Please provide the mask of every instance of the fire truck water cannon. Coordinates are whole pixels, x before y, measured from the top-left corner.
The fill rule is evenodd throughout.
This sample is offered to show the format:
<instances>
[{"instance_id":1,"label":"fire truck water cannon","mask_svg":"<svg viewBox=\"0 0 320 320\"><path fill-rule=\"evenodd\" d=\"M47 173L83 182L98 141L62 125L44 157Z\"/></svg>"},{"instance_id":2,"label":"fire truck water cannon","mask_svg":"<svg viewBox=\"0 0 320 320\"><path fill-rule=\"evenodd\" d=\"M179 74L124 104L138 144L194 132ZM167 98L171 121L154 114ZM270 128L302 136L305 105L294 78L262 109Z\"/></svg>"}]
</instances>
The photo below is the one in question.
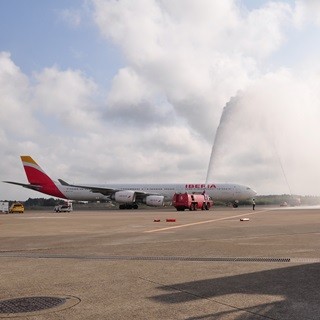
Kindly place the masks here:
<instances>
[{"instance_id":1,"label":"fire truck water cannon","mask_svg":"<svg viewBox=\"0 0 320 320\"><path fill-rule=\"evenodd\" d=\"M172 204L177 210L178 211L183 211L187 209L191 211L195 211L199 209L204 210L208 210L213 206L213 202L210 198L210 197L205 194L189 194L187 193L179 194L175 193L172 200Z\"/></svg>"}]
</instances>

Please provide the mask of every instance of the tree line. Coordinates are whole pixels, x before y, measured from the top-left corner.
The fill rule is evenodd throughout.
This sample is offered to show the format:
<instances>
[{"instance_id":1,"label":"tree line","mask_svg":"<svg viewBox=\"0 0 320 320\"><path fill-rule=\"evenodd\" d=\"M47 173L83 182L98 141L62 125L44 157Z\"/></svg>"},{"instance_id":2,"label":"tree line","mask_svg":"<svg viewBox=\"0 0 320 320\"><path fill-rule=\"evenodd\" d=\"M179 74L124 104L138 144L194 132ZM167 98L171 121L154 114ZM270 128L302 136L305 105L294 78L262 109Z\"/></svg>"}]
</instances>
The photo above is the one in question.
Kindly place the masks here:
<instances>
[{"instance_id":1,"label":"tree line","mask_svg":"<svg viewBox=\"0 0 320 320\"><path fill-rule=\"evenodd\" d=\"M301 205L320 205L320 196L305 196L295 195L283 194L281 195L261 195L255 197L255 201L257 205L281 205L285 203L289 205L291 204L293 200L299 199ZM47 207L53 207L57 205L64 204L66 200L51 198L30 198L22 203L26 208ZM249 200L241 201L240 200L239 205L251 205L253 201ZM219 201L215 201L214 205L217 206L221 205L222 206L226 204ZM17 201L10 201L9 200L10 204Z\"/></svg>"}]
</instances>

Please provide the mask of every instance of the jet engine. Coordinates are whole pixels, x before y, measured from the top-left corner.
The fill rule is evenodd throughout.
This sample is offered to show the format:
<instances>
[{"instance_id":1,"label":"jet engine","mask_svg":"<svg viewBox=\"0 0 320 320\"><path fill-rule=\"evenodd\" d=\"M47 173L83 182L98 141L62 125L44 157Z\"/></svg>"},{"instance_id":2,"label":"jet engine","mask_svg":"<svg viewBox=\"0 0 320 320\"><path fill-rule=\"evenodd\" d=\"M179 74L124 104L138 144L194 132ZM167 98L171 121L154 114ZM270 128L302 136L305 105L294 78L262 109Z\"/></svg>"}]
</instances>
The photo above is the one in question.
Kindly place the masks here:
<instances>
[{"instance_id":1,"label":"jet engine","mask_svg":"<svg viewBox=\"0 0 320 320\"><path fill-rule=\"evenodd\" d=\"M144 202L145 202L146 205L155 207L162 206L163 206L164 200L164 196L150 195L146 197Z\"/></svg>"},{"instance_id":2,"label":"jet engine","mask_svg":"<svg viewBox=\"0 0 320 320\"><path fill-rule=\"evenodd\" d=\"M111 197L111 199L119 203L131 203L135 202L135 200L136 196L134 191L126 190L124 191L118 191L114 193Z\"/></svg>"}]
</instances>

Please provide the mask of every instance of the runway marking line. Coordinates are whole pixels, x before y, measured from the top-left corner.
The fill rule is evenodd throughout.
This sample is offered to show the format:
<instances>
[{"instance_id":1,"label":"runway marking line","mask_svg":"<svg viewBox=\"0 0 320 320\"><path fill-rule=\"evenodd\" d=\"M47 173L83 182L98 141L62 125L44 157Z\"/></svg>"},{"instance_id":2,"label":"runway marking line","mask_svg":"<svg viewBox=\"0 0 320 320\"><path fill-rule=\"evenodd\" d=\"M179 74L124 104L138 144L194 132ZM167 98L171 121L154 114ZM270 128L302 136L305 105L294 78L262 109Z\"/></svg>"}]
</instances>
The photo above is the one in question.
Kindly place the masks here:
<instances>
[{"instance_id":1,"label":"runway marking line","mask_svg":"<svg viewBox=\"0 0 320 320\"><path fill-rule=\"evenodd\" d=\"M250 215L257 214L263 212L273 211L273 209L268 209L270 210L262 210L249 213L242 214L238 215L231 216L222 218L209 220L192 223L175 226L167 227L159 229L155 229L147 231L144 231L144 233L153 233L167 230L174 229L182 228L191 226L209 223L226 220L237 218Z\"/></svg>"},{"instance_id":2,"label":"runway marking line","mask_svg":"<svg viewBox=\"0 0 320 320\"><path fill-rule=\"evenodd\" d=\"M67 217L60 217L62 216L58 217L43 217L39 216L41 217L18 217L21 219L56 219L59 218L57 219L65 218L69 218Z\"/></svg>"}]
</instances>

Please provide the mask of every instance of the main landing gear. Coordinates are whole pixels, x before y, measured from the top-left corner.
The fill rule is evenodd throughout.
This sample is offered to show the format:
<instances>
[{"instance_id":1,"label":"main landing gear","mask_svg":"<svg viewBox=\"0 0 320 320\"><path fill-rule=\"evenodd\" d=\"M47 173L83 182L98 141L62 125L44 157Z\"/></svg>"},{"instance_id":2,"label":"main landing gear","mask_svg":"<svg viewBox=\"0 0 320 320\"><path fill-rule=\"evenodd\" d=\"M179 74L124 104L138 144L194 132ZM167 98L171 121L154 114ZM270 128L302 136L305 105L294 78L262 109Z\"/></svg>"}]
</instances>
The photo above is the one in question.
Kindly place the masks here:
<instances>
[{"instance_id":1,"label":"main landing gear","mask_svg":"<svg viewBox=\"0 0 320 320\"><path fill-rule=\"evenodd\" d=\"M233 208L238 208L239 202L237 199L233 204L232 203Z\"/></svg>"},{"instance_id":2,"label":"main landing gear","mask_svg":"<svg viewBox=\"0 0 320 320\"><path fill-rule=\"evenodd\" d=\"M130 203L126 204L121 204L119 205L119 209L123 210L128 209L138 209L138 205L135 203L129 204Z\"/></svg>"}]
</instances>

